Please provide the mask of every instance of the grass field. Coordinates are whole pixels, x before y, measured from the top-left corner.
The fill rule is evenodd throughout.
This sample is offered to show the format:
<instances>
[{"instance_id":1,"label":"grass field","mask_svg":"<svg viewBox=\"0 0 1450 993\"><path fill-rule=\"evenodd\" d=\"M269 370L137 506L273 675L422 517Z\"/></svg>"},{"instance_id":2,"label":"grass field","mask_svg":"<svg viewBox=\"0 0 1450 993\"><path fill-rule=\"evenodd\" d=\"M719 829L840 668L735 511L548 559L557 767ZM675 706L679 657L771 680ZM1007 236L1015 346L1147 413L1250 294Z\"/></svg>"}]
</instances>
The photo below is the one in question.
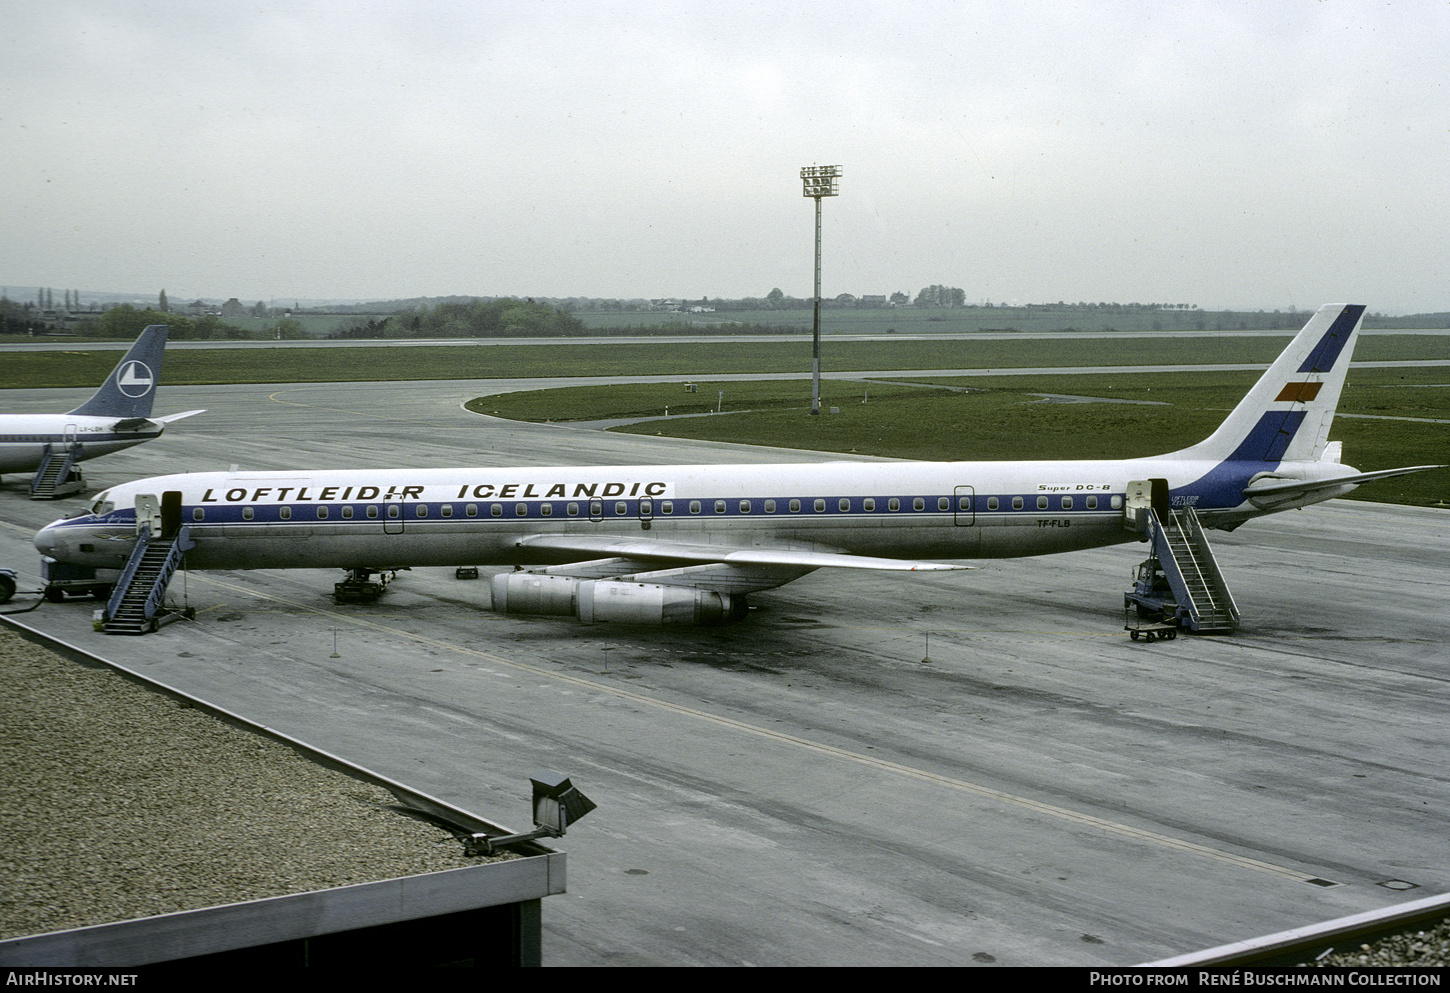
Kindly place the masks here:
<instances>
[{"instance_id":1,"label":"grass field","mask_svg":"<svg viewBox=\"0 0 1450 993\"><path fill-rule=\"evenodd\" d=\"M1259 377L1253 372L1181 372L1146 376L1068 375L902 379L891 383L829 380L822 383L822 407L840 412L809 417L810 383L802 380L754 382L699 381L697 394L686 394L679 383L567 388L482 397L469 405L472 410L516 419L570 421L669 416L613 429L627 432L843 453L934 460L1005 460L1138 457L1164 453L1193 444L1210 434ZM1345 461L1364 471L1450 461L1450 369L1353 370L1341 399L1340 412L1390 420L1338 417L1331 437L1344 442ZM1450 469L1387 480L1356 490L1356 498L1421 506L1450 498ZM1147 403L1070 403L1045 401L1040 394L1096 397ZM714 411L723 390L723 412L706 416L680 416Z\"/></svg>"},{"instance_id":2,"label":"grass field","mask_svg":"<svg viewBox=\"0 0 1450 993\"><path fill-rule=\"evenodd\" d=\"M1058 307L859 308L827 306L822 312L822 331L838 334L932 333L993 331L1054 332L1070 330L1098 333L1106 331L1179 332L1257 329L1297 331L1311 315L1306 312L1268 312L1123 310ZM811 330L814 318L812 306L783 310L725 311L698 314L657 311L576 311L572 313L591 330L606 331L679 325L704 332L725 331L742 326ZM1365 327L1407 326L1379 320L1372 314L1366 317ZM1430 320L1444 315L1426 315ZM1432 322L1425 326L1443 326Z\"/></svg>"},{"instance_id":3,"label":"grass field","mask_svg":"<svg viewBox=\"0 0 1450 993\"><path fill-rule=\"evenodd\" d=\"M360 347L267 347L232 349L172 349L166 356L162 382L177 385L250 382L267 383L649 375L700 376L740 373L796 373L810 371L809 346L766 338L746 344L702 341L683 344L577 344ZM966 339L830 342L822 369L836 372L906 369L972 369L1270 362L1288 341L1288 337L1210 338L992 340ZM7 353L0 365L0 388L82 386L100 383L118 360L117 353L78 349L60 351ZM1401 336L1363 337L1354 356L1358 360L1450 360L1450 336Z\"/></svg>"}]
</instances>

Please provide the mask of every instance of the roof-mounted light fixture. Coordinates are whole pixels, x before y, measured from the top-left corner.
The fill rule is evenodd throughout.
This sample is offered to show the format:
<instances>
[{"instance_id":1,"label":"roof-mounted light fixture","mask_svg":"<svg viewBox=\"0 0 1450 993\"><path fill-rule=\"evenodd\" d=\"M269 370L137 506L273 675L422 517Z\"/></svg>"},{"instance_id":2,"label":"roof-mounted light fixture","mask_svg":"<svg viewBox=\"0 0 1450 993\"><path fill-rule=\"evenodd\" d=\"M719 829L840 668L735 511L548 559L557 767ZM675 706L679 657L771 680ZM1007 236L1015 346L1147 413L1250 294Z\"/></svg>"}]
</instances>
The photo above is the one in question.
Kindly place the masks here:
<instances>
[{"instance_id":1,"label":"roof-mounted light fixture","mask_svg":"<svg viewBox=\"0 0 1450 993\"><path fill-rule=\"evenodd\" d=\"M568 777L557 772L545 771L531 777L533 792L533 819L537 830L523 834L491 837L483 834L474 834L469 837L467 847L470 853L492 855L498 846L550 837L563 837L570 824L596 809L596 805L574 786Z\"/></svg>"}]
</instances>

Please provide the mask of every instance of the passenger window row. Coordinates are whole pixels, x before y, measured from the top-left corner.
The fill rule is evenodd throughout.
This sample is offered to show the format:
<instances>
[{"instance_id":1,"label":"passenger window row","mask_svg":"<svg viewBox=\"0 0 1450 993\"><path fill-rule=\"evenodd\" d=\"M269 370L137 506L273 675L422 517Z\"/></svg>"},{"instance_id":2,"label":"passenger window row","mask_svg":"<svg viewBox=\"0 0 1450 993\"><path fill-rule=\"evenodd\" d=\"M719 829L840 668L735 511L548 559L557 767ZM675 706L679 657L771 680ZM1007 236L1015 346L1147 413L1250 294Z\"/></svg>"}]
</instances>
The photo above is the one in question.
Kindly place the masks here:
<instances>
[{"instance_id":1,"label":"passenger window row","mask_svg":"<svg viewBox=\"0 0 1450 993\"><path fill-rule=\"evenodd\" d=\"M676 501L641 499L632 514L629 501L614 501L611 508L613 517L631 517L674 516ZM556 506L548 501L535 504L517 501L511 508L514 517L552 517ZM834 503L840 513L878 511L878 498L842 498ZM1035 498L1035 510L1079 510L1077 499L1071 495L1059 495L1055 509L1050 496L1040 495ZM885 500L885 510L894 514L908 505L914 513L927 510L928 497L901 498L892 497ZM741 499L734 505L739 514L752 514L758 505L762 514L777 514L778 502L774 499L755 500ZM414 519L427 519L432 512L431 504L409 503ZM1081 510L1100 510L1100 497L1094 493L1082 497ZM955 510L962 512L974 511L974 497L958 495ZM935 509L941 513L953 510L953 499L941 495L934 500ZM597 499L589 502L588 513L593 518L603 517L605 502ZM400 520L403 516L401 503L385 504L387 519ZM689 515L701 515L707 502L693 499L685 505ZM506 515L505 503L486 504L489 517L500 518ZM440 519L454 518L456 511L454 504L435 505ZM355 519L355 505L344 504L337 508L339 517L344 520ZM789 514L800 514L806 502L793 498L784 503ZM985 510L989 512L1002 510L1002 497L985 497ZM564 505L564 514L570 518L581 516L581 503L569 502ZM480 517L480 504L470 503L462 506L463 516L470 518ZM829 505L827 498L816 498L809 504L814 513L825 513ZM318 505L314 509L317 520L330 520L333 506ZM713 514L728 514L730 501L719 499L712 502ZM1008 498L1011 510L1027 509L1026 497L1015 496ZM285 505L277 508L279 520L292 520L293 507ZM366 519L379 519L379 505L364 505ZM1122 496L1114 495L1107 501L1112 510L1122 509ZM242 507L242 520L255 520L255 507ZM205 508L195 507L192 520L205 521Z\"/></svg>"}]
</instances>

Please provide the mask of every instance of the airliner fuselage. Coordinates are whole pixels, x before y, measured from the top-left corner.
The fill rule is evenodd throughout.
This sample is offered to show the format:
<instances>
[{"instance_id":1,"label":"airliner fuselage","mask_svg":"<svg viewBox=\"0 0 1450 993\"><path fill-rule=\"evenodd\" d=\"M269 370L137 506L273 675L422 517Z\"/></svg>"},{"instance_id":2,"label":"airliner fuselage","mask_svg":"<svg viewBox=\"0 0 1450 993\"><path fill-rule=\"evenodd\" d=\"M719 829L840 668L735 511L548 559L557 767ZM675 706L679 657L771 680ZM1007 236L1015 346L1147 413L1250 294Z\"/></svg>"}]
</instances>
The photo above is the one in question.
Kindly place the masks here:
<instances>
[{"instance_id":1,"label":"airliner fuselage","mask_svg":"<svg viewBox=\"0 0 1450 993\"><path fill-rule=\"evenodd\" d=\"M159 437L165 428L164 423L148 421L145 426L134 430L117 429L119 416L85 416L69 414L0 415L0 473L30 471L36 469L43 459L46 446L78 446L75 461L84 461L131 447Z\"/></svg>"},{"instance_id":2,"label":"airliner fuselage","mask_svg":"<svg viewBox=\"0 0 1450 993\"><path fill-rule=\"evenodd\" d=\"M373 567L559 563L606 554L605 545L682 543L726 550L752 547L897 559L1013 557L1067 551L1138 540L1124 525L1124 500L1130 480L1167 478L1173 506L1193 506L1208 525L1231 526L1266 512L1241 497L1248 480L1277 468L1272 463L1236 465L1231 483L1218 464L1143 458L1124 461L1041 462L877 463L379 470L186 474L115 486L99 496L89 517L52 524L44 551L63 561L115 569L126 562L136 531L135 496L177 491L195 548L187 554L192 568ZM1324 479L1354 475L1351 468L1327 462L1315 476ZM1319 491L1298 505L1348 492L1353 484Z\"/></svg>"}]
</instances>

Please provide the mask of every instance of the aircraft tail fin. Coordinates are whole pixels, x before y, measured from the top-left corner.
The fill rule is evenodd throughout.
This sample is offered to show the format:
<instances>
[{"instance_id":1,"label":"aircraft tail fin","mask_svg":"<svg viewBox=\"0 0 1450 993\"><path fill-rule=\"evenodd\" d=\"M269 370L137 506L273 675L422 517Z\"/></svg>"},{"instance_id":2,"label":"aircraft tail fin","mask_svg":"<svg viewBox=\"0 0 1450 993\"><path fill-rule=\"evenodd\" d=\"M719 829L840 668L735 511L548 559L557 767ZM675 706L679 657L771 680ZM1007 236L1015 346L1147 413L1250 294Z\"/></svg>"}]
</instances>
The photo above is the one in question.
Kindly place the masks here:
<instances>
[{"instance_id":1,"label":"aircraft tail fin","mask_svg":"<svg viewBox=\"0 0 1450 993\"><path fill-rule=\"evenodd\" d=\"M1175 455L1196 459L1265 462L1337 460L1338 450L1330 447L1328 436L1366 307L1362 304L1329 304L1321 307L1211 437Z\"/></svg>"},{"instance_id":2,"label":"aircraft tail fin","mask_svg":"<svg viewBox=\"0 0 1450 993\"><path fill-rule=\"evenodd\" d=\"M150 325L145 329L98 390L87 402L68 413L84 416L149 418L153 405L169 330L169 325Z\"/></svg>"}]
</instances>

